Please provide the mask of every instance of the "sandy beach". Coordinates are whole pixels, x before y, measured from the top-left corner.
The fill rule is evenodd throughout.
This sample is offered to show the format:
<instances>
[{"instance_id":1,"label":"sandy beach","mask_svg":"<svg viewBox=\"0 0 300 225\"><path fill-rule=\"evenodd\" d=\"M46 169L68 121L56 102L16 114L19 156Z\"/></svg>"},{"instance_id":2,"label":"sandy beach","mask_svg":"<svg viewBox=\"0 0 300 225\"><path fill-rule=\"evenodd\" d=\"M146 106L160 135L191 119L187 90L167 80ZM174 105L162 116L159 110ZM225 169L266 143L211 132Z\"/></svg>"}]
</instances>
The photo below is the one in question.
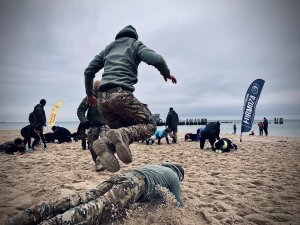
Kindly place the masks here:
<instances>
[{"instance_id":1,"label":"sandy beach","mask_svg":"<svg viewBox=\"0 0 300 225\"><path fill-rule=\"evenodd\" d=\"M220 136L230 138L238 146L238 150L225 154L216 154L211 151L208 141L204 150L200 150L198 142L183 142L184 133L180 133L178 144L167 145L164 139L161 145L148 146L142 143L135 143L131 145L134 161L129 165L121 164L121 172L127 169L137 168L147 164L160 163L166 161L171 161L181 163L185 169L185 179L182 183L182 193L185 203L185 208L179 208L174 204L163 206L150 207L151 212L146 204L130 209L130 216L121 224L168 224L172 225L215 224L300 224L300 138L275 137L243 136L243 142L239 143L239 136L230 134ZM72 194L89 190L112 176L111 172L96 172L88 150L82 150L80 141L62 144L50 143L46 152L40 145L34 152L21 155L14 155L0 154L1 167L0 178L0 225L5 218L33 205L51 200L60 199ZM19 131L0 131L0 143L8 141L20 136Z\"/></svg>"}]
</instances>

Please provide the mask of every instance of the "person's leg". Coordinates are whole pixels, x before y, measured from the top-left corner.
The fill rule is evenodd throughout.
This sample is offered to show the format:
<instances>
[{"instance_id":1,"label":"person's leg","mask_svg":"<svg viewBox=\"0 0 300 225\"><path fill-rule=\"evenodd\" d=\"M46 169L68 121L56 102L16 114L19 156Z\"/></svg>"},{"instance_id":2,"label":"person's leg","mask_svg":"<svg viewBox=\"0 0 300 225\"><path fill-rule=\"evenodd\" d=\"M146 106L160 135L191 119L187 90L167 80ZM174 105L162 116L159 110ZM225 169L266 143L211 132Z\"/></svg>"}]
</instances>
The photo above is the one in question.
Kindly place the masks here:
<instances>
[{"instance_id":1,"label":"person's leg","mask_svg":"<svg viewBox=\"0 0 300 225\"><path fill-rule=\"evenodd\" d=\"M134 141L139 141L145 138L149 137L155 132L156 128L156 124L154 119L150 111L147 106L134 97L131 92L123 91L116 92L109 94L104 100L103 98L99 100L99 107L101 114L105 119L108 125L111 129L118 129L127 134L131 144Z\"/></svg>"},{"instance_id":2,"label":"person's leg","mask_svg":"<svg viewBox=\"0 0 300 225\"><path fill-rule=\"evenodd\" d=\"M40 139L39 135L35 133L33 137L34 139L32 146L33 151L35 146L40 140Z\"/></svg>"},{"instance_id":3,"label":"person's leg","mask_svg":"<svg viewBox=\"0 0 300 225\"><path fill-rule=\"evenodd\" d=\"M173 129L173 141L171 142L176 143L177 143L177 130L178 132L177 128L177 127Z\"/></svg>"},{"instance_id":4,"label":"person's leg","mask_svg":"<svg viewBox=\"0 0 300 225\"><path fill-rule=\"evenodd\" d=\"M26 135L26 134L22 129L21 132L20 131L22 137L25 139L23 141L25 148L26 146L29 141L28 135ZM31 148L31 146L27 146L30 148Z\"/></svg>"},{"instance_id":5,"label":"person's leg","mask_svg":"<svg viewBox=\"0 0 300 225\"><path fill-rule=\"evenodd\" d=\"M168 145L169 144L169 140L167 135L166 137L166 141Z\"/></svg>"},{"instance_id":6,"label":"person's leg","mask_svg":"<svg viewBox=\"0 0 300 225\"><path fill-rule=\"evenodd\" d=\"M99 156L94 152L92 144L96 139L97 140L99 136L99 131L98 127L91 126L88 130L87 135L88 142L91 143L89 146L89 150L91 154L93 160L96 164L96 158Z\"/></svg>"},{"instance_id":7,"label":"person's leg","mask_svg":"<svg viewBox=\"0 0 300 225\"><path fill-rule=\"evenodd\" d=\"M128 164L132 162L132 156L128 145L135 141L139 141L152 135L156 129L155 121L147 106L136 99L131 92L123 91L116 91L118 92L109 93L104 95L100 94L99 97L99 109L107 124L111 129L107 132L106 136L108 140L108 143L111 143L115 146L117 155L121 161ZM99 143L102 140L97 140L97 147L93 149L100 157L102 159L107 161L112 159L114 156L110 154L107 148L106 149L107 144ZM120 165L115 165L117 169ZM106 157L102 157L103 153Z\"/></svg>"},{"instance_id":8,"label":"person's leg","mask_svg":"<svg viewBox=\"0 0 300 225\"><path fill-rule=\"evenodd\" d=\"M265 128L265 135L268 136L268 128Z\"/></svg>"}]
</instances>

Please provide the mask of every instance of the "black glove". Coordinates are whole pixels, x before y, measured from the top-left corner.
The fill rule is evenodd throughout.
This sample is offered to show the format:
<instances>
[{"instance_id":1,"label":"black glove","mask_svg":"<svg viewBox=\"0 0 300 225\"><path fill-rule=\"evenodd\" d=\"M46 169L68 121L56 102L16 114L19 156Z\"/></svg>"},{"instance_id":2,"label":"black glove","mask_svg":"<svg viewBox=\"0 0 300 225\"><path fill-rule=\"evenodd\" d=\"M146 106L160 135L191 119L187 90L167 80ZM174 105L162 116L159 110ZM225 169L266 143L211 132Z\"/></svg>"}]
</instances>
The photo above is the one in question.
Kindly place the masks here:
<instances>
[{"instance_id":1,"label":"black glove","mask_svg":"<svg viewBox=\"0 0 300 225\"><path fill-rule=\"evenodd\" d=\"M86 121L83 123L83 127L86 129L88 129L91 125L92 124L88 121Z\"/></svg>"}]
</instances>

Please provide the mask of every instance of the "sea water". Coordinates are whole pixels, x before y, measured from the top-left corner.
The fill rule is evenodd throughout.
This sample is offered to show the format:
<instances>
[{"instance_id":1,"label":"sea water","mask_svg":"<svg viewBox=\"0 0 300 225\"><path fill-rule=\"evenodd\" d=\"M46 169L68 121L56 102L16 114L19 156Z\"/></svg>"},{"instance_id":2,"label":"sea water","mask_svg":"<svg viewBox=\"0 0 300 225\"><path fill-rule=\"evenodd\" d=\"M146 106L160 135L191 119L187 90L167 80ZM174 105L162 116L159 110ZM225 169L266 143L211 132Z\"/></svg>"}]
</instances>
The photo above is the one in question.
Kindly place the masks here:
<instances>
[{"instance_id":1,"label":"sea water","mask_svg":"<svg viewBox=\"0 0 300 225\"><path fill-rule=\"evenodd\" d=\"M269 120L269 126L268 130L269 132L269 136L275 136L296 137L300 137L300 120L284 120L282 124L276 124L272 121ZM241 120L219 120L221 124L221 133L227 134L229 133L233 133L233 126L235 122L237 129L237 134L240 134L241 128ZM28 125L28 122L0 122L0 130L21 130L24 126ZM72 132L76 131L79 124L79 121L59 121L54 125L64 127L68 129ZM206 125L179 125L178 128L178 132L185 133L196 133L197 129ZM252 130L254 131L255 135L259 135L258 122L260 121L255 120L252 126ZM44 133L48 132L52 132L51 127L47 126L44 130ZM165 129L161 125L158 129ZM244 133L245 136L249 133ZM210 122L212 121L207 121Z\"/></svg>"}]
</instances>

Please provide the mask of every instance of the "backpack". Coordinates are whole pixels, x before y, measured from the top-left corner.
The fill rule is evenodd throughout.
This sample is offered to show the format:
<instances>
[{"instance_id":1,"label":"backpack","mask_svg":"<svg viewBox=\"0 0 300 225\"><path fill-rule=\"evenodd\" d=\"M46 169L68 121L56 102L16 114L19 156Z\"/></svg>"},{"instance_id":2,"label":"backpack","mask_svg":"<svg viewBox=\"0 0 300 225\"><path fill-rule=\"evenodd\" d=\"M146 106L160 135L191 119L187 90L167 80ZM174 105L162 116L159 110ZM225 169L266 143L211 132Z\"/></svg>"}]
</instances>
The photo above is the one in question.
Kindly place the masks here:
<instances>
[{"instance_id":1,"label":"backpack","mask_svg":"<svg viewBox=\"0 0 300 225\"><path fill-rule=\"evenodd\" d=\"M33 125L35 124L35 115L34 111L30 113L28 119L30 124Z\"/></svg>"}]
</instances>

